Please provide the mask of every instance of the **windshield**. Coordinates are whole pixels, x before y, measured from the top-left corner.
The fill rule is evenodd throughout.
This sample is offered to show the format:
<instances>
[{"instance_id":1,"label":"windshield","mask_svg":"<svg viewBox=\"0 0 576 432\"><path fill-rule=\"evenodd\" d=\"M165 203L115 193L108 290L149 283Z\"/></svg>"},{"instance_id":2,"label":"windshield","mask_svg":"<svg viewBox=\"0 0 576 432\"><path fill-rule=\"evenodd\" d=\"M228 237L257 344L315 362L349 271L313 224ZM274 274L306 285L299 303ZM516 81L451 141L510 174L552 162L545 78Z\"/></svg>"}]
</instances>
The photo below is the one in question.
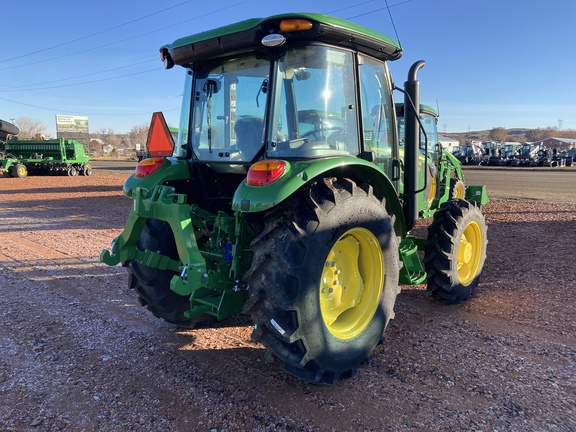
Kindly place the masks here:
<instances>
[{"instance_id":1,"label":"windshield","mask_svg":"<svg viewBox=\"0 0 576 432\"><path fill-rule=\"evenodd\" d=\"M276 67L277 75L272 106L272 125L269 138L268 156L285 158L296 157L319 157L333 155L358 155L359 149L354 79L354 66L352 53L338 49L322 46L307 46L287 50L279 60Z\"/></svg>"},{"instance_id":2,"label":"windshield","mask_svg":"<svg viewBox=\"0 0 576 432\"><path fill-rule=\"evenodd\" d=\"M196 158L203 161L226 162L251 162L263 146L263 122L266 103L269 69L269 60L258 59L252 54L242 57L225 60L196 71L196 81L194 91L192 147Z\"/></svg>"},{"instance_id":3,"label":"windshield","mask_svg":"<svg viewBox=\"0 0 576 432\"><path fill-rule=\"evenodd\" d=\"M229 164L250 163L261 157L274 158L309 158L344 155L357 156L360 152L357 88L354 53L342 49L317 45L309 45L287 49L279 54L274 65L274 78L270 78L270 61L252 53L236 58L213 61L209 64L195 66L191 106L191 126L188 132L184 125L180 125L181 142L188 133L195 159L205 162L220 162ZM379 131L378 140L371 143L372 147L389 146L388 137L391 133ZM385 77L386 72L381 65L377 72L373 64L370 76ZM381 97L369 101L372 105L389 103ZM373 134L373 125L365 123L365 134Z\"/></svg>"}]
</instances>

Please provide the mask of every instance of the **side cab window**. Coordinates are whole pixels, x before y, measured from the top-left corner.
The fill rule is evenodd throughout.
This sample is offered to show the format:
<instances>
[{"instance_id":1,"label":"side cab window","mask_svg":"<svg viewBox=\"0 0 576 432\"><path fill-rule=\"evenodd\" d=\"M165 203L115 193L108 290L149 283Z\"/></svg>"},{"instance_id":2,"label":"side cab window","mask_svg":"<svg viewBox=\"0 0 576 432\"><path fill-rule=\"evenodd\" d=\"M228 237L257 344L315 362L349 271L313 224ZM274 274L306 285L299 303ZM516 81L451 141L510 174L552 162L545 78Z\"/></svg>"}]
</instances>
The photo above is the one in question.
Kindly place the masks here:
<instances>
[{"instance_id":1,"label":"side cab window","mask_svg":"<svg viewBox=\"0 0 576 432\"><path fill-rule=\"evenodd\" d=\"M393 112L394 107L392 100L387 68L385 63L365 56L359 56L359 70L361 98L364 150L373 152L375 156L375 161L388 176L392 179L392 161L396 157L393 145L395 132L393 122L394 117Z\"/></svg>"}]
</instances>

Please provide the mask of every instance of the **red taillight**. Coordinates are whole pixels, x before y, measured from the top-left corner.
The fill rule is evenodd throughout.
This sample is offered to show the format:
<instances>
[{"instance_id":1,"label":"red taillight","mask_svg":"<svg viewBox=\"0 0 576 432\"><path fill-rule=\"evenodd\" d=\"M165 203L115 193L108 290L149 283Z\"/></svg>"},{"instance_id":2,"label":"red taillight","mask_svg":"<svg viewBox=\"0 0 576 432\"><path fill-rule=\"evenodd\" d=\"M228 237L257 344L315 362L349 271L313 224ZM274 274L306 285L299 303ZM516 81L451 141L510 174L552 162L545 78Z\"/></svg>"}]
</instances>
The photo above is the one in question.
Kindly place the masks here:
<instances>
[{"instance_id":1,"label":"red taillight","mask_svg":"<svg viewBox=\"0 0 576 432\"><path fill-rule=\"evenodd\" d=\"M134 176L137 178L142 178L150 175L157 171L162 165L164 160L163 158L149 158L143 160L137 164Z\"/></svg>"},{"instance_id":2,"label":"red taillight","mask_svg":"<svg viewBox=\"0 0 576 432\"><path fill-rule=\"evenodd\" d=\"M274 160L266 160L257 162L250 167L247 175L246 184L252 186L263 186L271 183L278 179L285 171L286 167L286 163L284 161Z\"/></svg>"}]
</instances>

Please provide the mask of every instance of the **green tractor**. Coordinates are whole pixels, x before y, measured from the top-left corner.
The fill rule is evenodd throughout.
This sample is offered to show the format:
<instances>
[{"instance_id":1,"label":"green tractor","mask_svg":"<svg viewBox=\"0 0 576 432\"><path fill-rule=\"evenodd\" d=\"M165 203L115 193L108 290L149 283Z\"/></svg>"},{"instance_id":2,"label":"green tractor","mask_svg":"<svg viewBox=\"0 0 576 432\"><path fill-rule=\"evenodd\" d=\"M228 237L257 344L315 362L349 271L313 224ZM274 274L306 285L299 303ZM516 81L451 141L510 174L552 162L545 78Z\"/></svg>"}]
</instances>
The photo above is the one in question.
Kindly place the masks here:
<instances>
[{"instance_id":1,"label":"green tractor","mask_svg":"<svg viewBox=\"0 0 576 432\"><path fill-rule=\"evenodd\" d=\"M436 114L420 104L417 74L424 62L413 65L406 82L404 104L396 106L393 99L394 86L386 63L402 57L399 44L382 34L350 22L321 14L284 14L262 19L252 19L180 39L159 49L165 67L182 66L186 73L178 137L174 143L162 113L153 114L147 145L148 155L126 181L122 192L134 202L124 230L100 256L102 263L127 266L130 287L135 289L141 303L156 316L180 326L208 325L242 312L250 314L254 325L252 338L265 346L268 356L288 372L309 382L332 383L353 375L361 364L370 358L393 314L399 284L419 284L426 281L434 296L455 303L470 297L478 283L486 255L486 225L479 207L488 201L484 186L465 186L459 162L437 146ZM410 234L417 220L431 217L427 239ZM423 251L423 264L417 252Z\"/></svg>"}]
</instances>

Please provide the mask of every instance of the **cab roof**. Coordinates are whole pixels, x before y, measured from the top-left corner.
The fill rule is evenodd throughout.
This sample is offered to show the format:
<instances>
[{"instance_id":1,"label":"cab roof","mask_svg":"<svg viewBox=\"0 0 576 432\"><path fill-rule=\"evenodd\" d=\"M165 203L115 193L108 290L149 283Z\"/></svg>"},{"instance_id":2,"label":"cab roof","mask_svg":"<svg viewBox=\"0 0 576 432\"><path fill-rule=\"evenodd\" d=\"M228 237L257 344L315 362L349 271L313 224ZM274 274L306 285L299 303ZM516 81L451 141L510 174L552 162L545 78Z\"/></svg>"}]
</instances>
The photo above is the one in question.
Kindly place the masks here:
<instances>
[{"instance_id":1,"label":"cab roof","mask_svg":"<svg viewBox=\"0 0 576 432\"><path fill-rule=\"evenodd\" d=\"M401 58L402 50L400 44L387 36L369 28L341 19L327 15L312 13L289 13L262 18L253 18L178 39L172 43L161 47L160 51L164 53L168 51L175 64L187 66L197 61L231 55L256 49L264 49L261 41L264 36L274 33L285 35L287 44L294 41L314 41L334 44L356 50L383 60L395 60ZM310 21L312 25L311 29L292 32L282 32L279 27L281 21L288 19L302 19Z\"/></svg>"}]
</instances>

